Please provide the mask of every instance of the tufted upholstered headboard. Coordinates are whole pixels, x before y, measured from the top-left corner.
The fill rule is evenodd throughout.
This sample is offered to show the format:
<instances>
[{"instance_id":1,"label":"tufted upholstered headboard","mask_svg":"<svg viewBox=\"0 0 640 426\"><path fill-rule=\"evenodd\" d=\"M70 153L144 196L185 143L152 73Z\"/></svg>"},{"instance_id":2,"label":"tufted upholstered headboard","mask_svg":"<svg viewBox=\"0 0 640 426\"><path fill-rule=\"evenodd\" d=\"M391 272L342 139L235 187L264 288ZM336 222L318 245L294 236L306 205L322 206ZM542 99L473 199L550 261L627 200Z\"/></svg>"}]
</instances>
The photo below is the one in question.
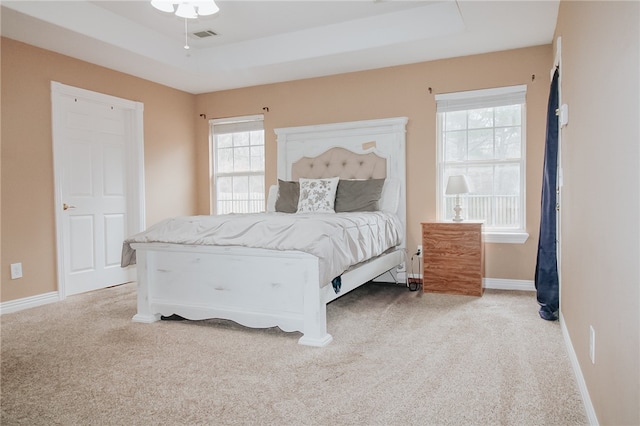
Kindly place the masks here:
<instances>
[{"instance_id":1,"label":"tufted upholstered headboard","mask_svg":"<svg viewBox=\"0 0 640 426\"><path fill-rule=\"evenodd\" d=\"M384 204L396 206L395 211L403 225L406 233L406 159L405 138L407 117L392 118L285 128L276 129L278 156L277 177L285 181L296 180L301 177L314 178L339 176L344 179L356 179L385 178L382 200L393 199L391 203ZM406 234L402 245L405 246Z\"/></svg>"},{"instance_id":2,"label":"tufted upholstered headboard","mask_svg":"<svg viewBox=\"0 0 640 426\"><path fill-rule=\"evenodd\" d=\"M371 152L364 154L358 154L344 148L334 147L315 157L303 157L291 165L291 177L294 181L300 178L326 178L339 176L342 179L379 179L387 177L387 162L385 158L379 156L375 153Z\"/></svg>"}]
</instances>

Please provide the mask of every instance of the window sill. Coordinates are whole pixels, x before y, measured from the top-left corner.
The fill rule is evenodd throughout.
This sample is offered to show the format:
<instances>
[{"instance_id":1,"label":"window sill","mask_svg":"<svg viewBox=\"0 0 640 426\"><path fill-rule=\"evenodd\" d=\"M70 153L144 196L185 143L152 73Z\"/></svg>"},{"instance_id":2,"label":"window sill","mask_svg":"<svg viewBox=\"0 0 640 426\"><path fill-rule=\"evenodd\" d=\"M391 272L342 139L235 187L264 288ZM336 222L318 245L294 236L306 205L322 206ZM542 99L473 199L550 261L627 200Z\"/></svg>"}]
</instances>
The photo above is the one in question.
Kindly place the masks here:
<instances>
[{"instance_id":1,"label":"window sill","mask_svg":"<svg viewBox=\"0 0 640 426\"><path fill-rule=\"evenodd\" d=\"M524 244L528 240L529 234L525 232L492 232L483 232L484 242L487 243L496 243L519 244Z\"/></svg>"}]
</instances>

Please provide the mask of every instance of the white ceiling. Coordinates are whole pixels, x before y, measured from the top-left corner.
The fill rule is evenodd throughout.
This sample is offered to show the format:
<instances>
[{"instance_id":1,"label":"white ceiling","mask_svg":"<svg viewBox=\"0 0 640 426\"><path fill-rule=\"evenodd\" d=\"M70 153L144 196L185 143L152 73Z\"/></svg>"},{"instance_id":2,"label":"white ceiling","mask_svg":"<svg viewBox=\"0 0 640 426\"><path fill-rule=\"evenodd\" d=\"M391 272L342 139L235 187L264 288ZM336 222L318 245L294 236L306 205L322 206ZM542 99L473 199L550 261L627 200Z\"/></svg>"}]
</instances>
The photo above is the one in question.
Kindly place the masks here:
<instances>
[{"instance_id":1,"label":"white ceiling","mask_svg":"<svg viewBox=\"0 0 640 426\"><path fill-rule=\"evenodd\" d=\"M185 20L154 9L148 1L23 1L1 1L1 32L4 36L195 94L241 87L350 72L552 43L560 0L522 1L445 0L441 1L343 0L250 1L242 0L216 1L221 10L218 14L187 21L189 50L185 50ZM212 29L218 36L200 39L191 33Z\"/></svg>"}]
</instances>

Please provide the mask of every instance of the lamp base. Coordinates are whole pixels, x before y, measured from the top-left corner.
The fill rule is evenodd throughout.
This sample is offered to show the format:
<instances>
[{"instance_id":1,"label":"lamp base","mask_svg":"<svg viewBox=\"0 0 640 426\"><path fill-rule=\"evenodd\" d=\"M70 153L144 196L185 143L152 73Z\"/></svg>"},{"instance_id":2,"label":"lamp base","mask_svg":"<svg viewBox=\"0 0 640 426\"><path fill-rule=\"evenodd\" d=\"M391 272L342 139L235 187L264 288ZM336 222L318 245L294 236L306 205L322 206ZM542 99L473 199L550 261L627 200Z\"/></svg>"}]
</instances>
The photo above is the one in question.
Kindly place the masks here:
<instances>
[{"instance_id":1,"label":"lamp base","mask_svg":"<svg viewBox=\"0 0 640 426\"><path fill-rule=\"evenodd\" d=\"M462 207L461 209L460 204L456 204L456 205L453 210L454 210L455 214L454 218L452 220L455 222L462 222L464 219L461 217L460 212L462 211Z\"/></svg>"}]
</instances>

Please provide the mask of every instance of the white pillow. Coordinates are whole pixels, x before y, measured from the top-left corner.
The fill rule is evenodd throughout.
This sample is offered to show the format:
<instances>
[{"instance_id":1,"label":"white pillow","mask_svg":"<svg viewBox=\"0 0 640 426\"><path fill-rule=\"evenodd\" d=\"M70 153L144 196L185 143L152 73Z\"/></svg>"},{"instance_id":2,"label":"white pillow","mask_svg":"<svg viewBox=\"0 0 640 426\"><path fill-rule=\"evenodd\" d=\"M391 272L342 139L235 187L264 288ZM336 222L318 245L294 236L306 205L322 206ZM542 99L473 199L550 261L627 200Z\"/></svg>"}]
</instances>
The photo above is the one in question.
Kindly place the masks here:
<instances>
[{"instance_id":1,"label":"white pillow","mask_svg":"<svg viewBox=\"0 0 640 426\"><path fill-rule=\"evenodd\" d=\"M336 192L339 180L339 176L334 178L316 179L299 178L300 190L300 194L298 204L297 213L335 213L334 209Z\"/></svg>"},{"instance_id":2,"label":"white pillow","mask_svg":"<svg viewBox=\"0 0 640 426\"><path fill-rule=\"evenodd\" d=\"M383 188L381 198L379 202L379 207L380 211L395 213L399 212L398 211L400 196L400 186L399 182L393 179L386 179Z\"/></svg>"},{"instance_id":3,"label":"white pillow","mask_svg":"<svg viewBox=\"0 0 640 426\"><path fill-rule=\"evenodd\" d=\"M269 188L268 196L266 206L266 211L269 212L275 212L275 205L278 195L278 185L271 185Z\"/></svg>"}]
</instances>

